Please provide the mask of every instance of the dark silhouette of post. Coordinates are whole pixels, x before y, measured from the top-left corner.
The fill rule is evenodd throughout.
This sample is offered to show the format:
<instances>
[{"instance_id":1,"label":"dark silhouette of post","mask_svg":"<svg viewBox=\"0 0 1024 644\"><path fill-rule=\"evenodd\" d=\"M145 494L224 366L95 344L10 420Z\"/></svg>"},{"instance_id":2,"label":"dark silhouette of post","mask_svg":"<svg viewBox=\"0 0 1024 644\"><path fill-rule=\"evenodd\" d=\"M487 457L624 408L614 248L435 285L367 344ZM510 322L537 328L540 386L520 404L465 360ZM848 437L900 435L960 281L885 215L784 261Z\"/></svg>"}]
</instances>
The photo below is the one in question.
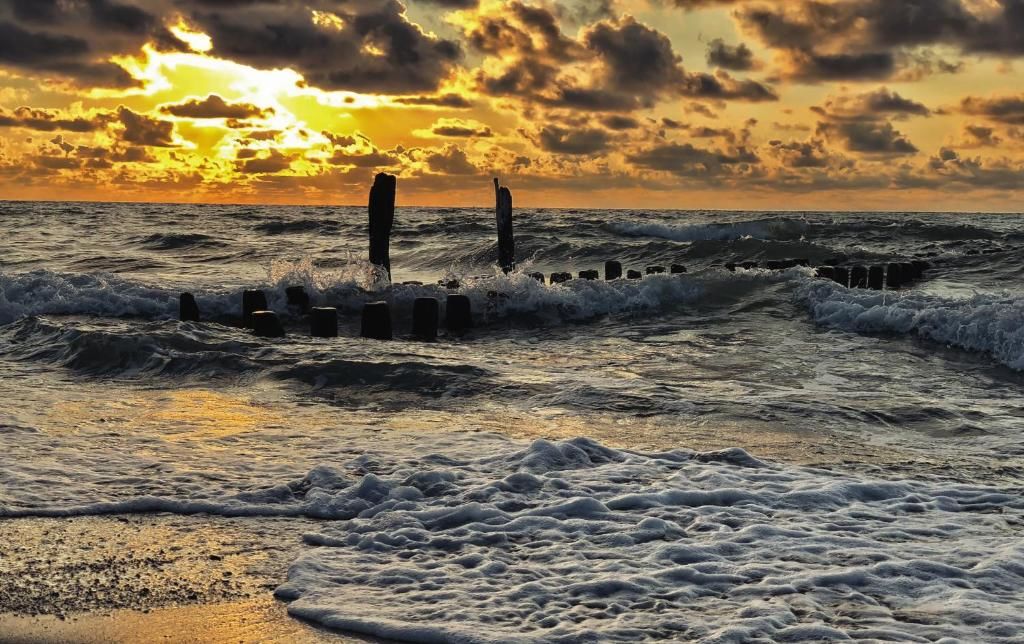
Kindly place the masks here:
<instances>
[{"instance_id":1,"label":"dark silhouette of post","mask_svg":"<svg viewBox=\"0 0 1024 644\"><path fill-rule=\"evenodd\" d=\"M200 312L194 296L190 293L181 293L179 300L179 317L182 322L199 322L200 318Z\"/></svg>"},{"instance_id":2,"label":"dark silhouette of post","mask_svg":"<svg viewBox=\"0 0 1024 644\"><path fill-rule=\"evenodd\" d=\"M599 279L600 275L599 271L595 270L586 270L578 272L579 279L584 280L593 281Z\"/></svg>"},{"instance_id":3,"label":"dark silhouette of post","mask_svg":"<svg viewBox=\"0 0 1024 644\"><path fill-rule=\"evenodd\" d=\"M835 280L835 268L831 266L821 266L816 269L816 275L821 278L833 281Z\"/></svg>"},{"instance_id":4,"label":"dark silhouette of post","mask_svg":"<svg viewBox=\"0 0 1024 644\"><path fill-rule=\"evenodd\" d=\"M672 264L670 268L670 273L676 275L685 274L688 272L686 266L681 264ZM731 269L734 273L736 265L733 265L733 269Z\"/></svg>"},{"instance_id":5,"label":"dark silhouette of post","mask_svg":"<svg viewBox=\"0 0 1024 644\"><path fill-rule=\"evenodd\" d=\"M899 263L891 263L887 265L886 276L886 286L890 289L896 289L900 287L903 282L901 271L901 267Z\"/></svg>"},{"instance_id":6,"label":"dark silhouette of post","mask_svg":"<svg viewBox=\"0 0 1024 644\"><path fill-rule=\"evenodd\" d=\"M389 251L389 240L394 220L395 203L397 184L397 178L393 175L381 173L376 175L369 199L369 232L370 242L369 259L370 263L376 266L382 266L387 272L390 281L391 275L391 265Z\"/></svg>"},{"instance_id":7,"label":"dark silhouette of post","mask_svg":"<svg viewBox=\"0 0 1024 644\"><path fill-rule=\"evenodd\" d=\"M867 267L858 265L852 268L850 274L851 281L850 283L850 287L856 289L863 289L868 287L869 272Z\"/></svg>"},{"instance_id":8,"label":"dark silhouette of post","mask_svg":"<svg viewBox=\"0 0 1024 644\"><path fill-rule=\"evenodd\" d=\"M641 272L636 270L631 269L627 271L627 279L632 280L637 280L642 279L643 276Z\"/></svg>"},{"instance_id":9,"label":"dark silhouette of post","mask_svg":"<svg viewBox=\"0 0 1024 644\"><path fill-rule=\"evenodd\" d=\"M453 294L447 296L446 305L446 328L451 333L461 333L473 327L471 303L467 296L459 294Z\"/></svg>"},{"instance_id":10,"label":"dark silhouette of post","mask_svg":"<svg viewBox=\"0 0 1024 644\"><path fill-rule=\"evenodd\" d=\"M242 313L243 323L246 328L253 328L253 314L257 311L263 311L268 309L268 305L266 297L263 291L259 290L247 290L243 292Z\"/></svg>"},{"instance_id":11,"label":"dark silhouette of post","mask_svg":"<svg viewBox=\"0 0 1024 644\"><path fill-rule=\"evenodd\" d=\"M439 323L439 302L437 298L418 298L414 301L412 334L416 339L424 341L433 341L437 339Z\"/></svg>"},{"instance_id":12,"label":"dark silhouette of post","mask_svg":"<svg viewBox=\"0 0 1024 644\"><path fill-rule=\"evenodd\" d=\"M850 276L848 268L844 267L835 267L834 272L834 281L844 287L848 287L849 285Z\"/></svg>"},{"instance_id":13,"label":"dark silhouette of post","mask_svg":"<svg viewBox=\"0 0 1024 644\"><path fill-rule=\"evenodd\" d=\"M252 326L254 334L259 337L272 338L282 338L286 336L285 331L276 313L272 311L260 310L252 313Z\"/></svg>"},{"instance_id":14,"label":"dark silhouette of post","mask_svg":"<svg viewBox=\"0 0 1024 644\"><path fill-rule=\"evenodd\" d=\"M496 197L496 215L498 234L498 263L505 274L511 273L515 266L515 254L512 215L513 204L511 192L508 187L500 186L499 179L495 177L494 182Z\"/></svg>"},{"instance_id":15,"label":"dark silhouette of post","mask_svg":"<svg viewBox=\"0 0 1024 644\"><path fill-rule=\"evenodd\" d=\"M605 281L611 281L622 278L623 273L623 268L621 263L617 261L607 261L605 264Z\"/></svg>"},{"instance_id":16,"label":"dark silhouette of post","mask_svg":"<svg viewBox=\"0 0 1024 644\"><path fill-rule=\"evenodd\" d=\"M312 337L323 338L333 338L338 336L338 320L337 309L332 307L318 307L311 310L310 324Z\"/></svg>"},{"instance_id":17,"label":"dark silhouette of post","mask_svg":"<svg viewBox=\"0 0 1024 644\"><path fill-rule=\"evenodd\" d=\"M368 339L387 340L393 339L392 324L390 306L386 301L366 303L363 309L361 321L361 336Z\"/></svg>"},{"instance_id":18,"label":"dark silhouette of post","mask_svg":"<svg viewBox=\"0 0 1024 644\"><path fill-rule=\"evenodd\" d=\"M885 282L885 270L884 266L874 265L869 268L868 287L873 290L882 290Z\"/></svg>"}]
</instances>

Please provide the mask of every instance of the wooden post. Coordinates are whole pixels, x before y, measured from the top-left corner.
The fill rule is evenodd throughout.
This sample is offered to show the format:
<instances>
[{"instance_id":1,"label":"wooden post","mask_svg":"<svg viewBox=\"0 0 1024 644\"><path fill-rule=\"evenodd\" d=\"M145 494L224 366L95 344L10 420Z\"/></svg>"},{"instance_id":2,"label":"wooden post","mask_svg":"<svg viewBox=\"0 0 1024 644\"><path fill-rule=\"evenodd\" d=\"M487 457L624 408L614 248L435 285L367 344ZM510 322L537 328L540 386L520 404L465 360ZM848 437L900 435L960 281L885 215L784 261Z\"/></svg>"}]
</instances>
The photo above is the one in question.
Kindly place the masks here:
<instances>
[{"instance_id":1,"label":"wooden post","mask_svg":"<svg viewBox=\"0 0 1024 644\"><path fill-rule=\"evenodd\" d=\"M397 184L397 178L393 175L381 173L376 175L369 199L369 234L370 240L369 259L370 263L376 266L382 266L386 271L390 281L391 275L391 265L389 251L389 240L394 220L395 203Z\"/></svg>"},{"instance_id":2,"label":"wooden post","mask_svg":"<svg viewBox=\"0 0 1024 644\"><path fill-rule=\"evenodd\" d=\"M252 326L254 334L259 337L274 338L282 338L286 335L283 327L276 313L271 311L261 310L253 312L252 317Z\"/></svg>"},{"instance_id":3,"label":"wooden post","mask_svg":"<svg viewBox=\"0 0 1024 644\"><path fill-rule=\"evenodd\" d=\"M361 337L380 340L389 340L393 339L390 305L385 301L366 303L363 309L361 323Z\"/></svg>"},{"instance_id":4,"label":"wooden post","mask_svg":"<svg viewBox=\"0 0 1024 644\"><path fill-rule=\"evenodd\" d=\"M823 266L816 269L816 275L821 278L833 281L835 280L835 268L830 266Z\"/></svg>"},{"instance_id":5,"label":"wooden post","mask_svg":"<svg viewBox=\"0 0 1024 644\"><path fill-rule=\"evenodd\" d=\"M579 272L579 279L591 281L598 280L600 276L599 272L596 270L585 270Z\"/></svg>"},{"instance_id":6,"label":"wooden post","mask_svg":"<svg viewBox=\"0 0 1024 644\"><path fill-rule=\"evenodd\" d=\"M643 276L641 272L636 270L631 269L627 271L627 279L632 280L637 280L642 279Z\"/></svg>"},{"instance_id":7,"label":"wooden post","mask_svg":"<svg viewBox=\"0 0 1024 644\"><path fill-rule=\"evenodd\" d=\"M179 300L179 317L182 322L199 322L200 318L200 312L194 296L190 293L181 293Z\"/></svg>"},{"instance_id":8,"label":"wooden post","mask_svg":"<svg viewBox=\"0 0 1024 644\"><path fill-rule=\"evenodd\" d=\"M867 267L858 265L852 268L850 274L851 280L850 287L856 289L863 289L868 287L868 281L869 275Z\"/></svg>"},{"instance_id":9,"label":"wooden post","mask_svg":"<svg viewBox=\"0 0 1024 644\"><path fill-rule=\"evenodd\" d=\"M311 310L310 325L312 337L321 338L334 338L338 336L338 320L337 309L332 307L318 307Z\"/></svg>"},{"instance_id":10,"label":"wooden post","mask_svg":"<svg viewBox=\"0 0 1024 644\"><path fill-rule=\"evenodd\" d=\"M666 271L664 266L656 265L646 267L646 274L649 275L664 274Z\"/></svg>"},{"instance_id":11,"label":"wooden post","mask_svg":"<svg viewBox=\"0 0 1024 644\"><path fill-rule=\"evenodd\" d=\"M672 264L670 268L670 273L676 275L684 274L687 273L687 269L685 265L679 264ZM734 264L732 271L735 272L735 266Z\"/></svg>"},{"instance_id":12,"label":"wooden post","mask_svg":"<svg viewBox=\"0 0 1024 644\"><path fill-rule=\"evenodd\" d=\"M498 234L498 249L499 253L498 262L505 275L511 273L515 266L515 257L512 215L513 204L511 192L507 187L500 186L499 179L495 178L494 183L496 195L496 215Z\"/></svg>"},{"instance_id":13,"label":"wooden post","mask_svg":"<svg viewBox=\"0 0 1024 644\"><path fill-rule=\"evenodd\" d=\"M605 281L611 281L622 278L623 273L623 268L621 263L617 261L607 261L605 264Z\"/></svg>"},{"instance_id":14,"label":"wooden post","mask_svg":"<svg viewBox=\"0 0 1024 644\"><path fill-rule=\"evenodd\" d=\"M458 294L447 295L446 306L446 327L449 332L454 333L461 333L473 327L471 307L471 302L467 296Z\"/></svg>"},{"instance_id":15,"label":"wooden post","mask_svg":"<svg viewBox=\"0 0 1024 644\"><path fill-rule=\"evenodd\" d=\"M900 287L903 282L901 271L901 265L898 263L891 263L887 265L886 274L886 285L888 289L896 289Z\"/></svg>"},{"instance_id":16,"label":"wooden post","mask_svg":"<svg viewBox=\"0 0 1024 644\"><path fill-rule=\"evenodd\" d=\"M834 281L844 287L849 287L849 282L850 276L848 268L844 267L835 267L834 272Z\"/></svg>"},{"instance_id":17,"label":"wooden post","mask_svg":"<svg viewBox=\"0 0 1024 644\"><path fill-rule=\"evenodd\" d=\"M418 298L414 301L412 334L417 340L434 342L437 338L439 322L439 302L437 298Z\"/></svg>"},{"instance_id":18,"label":"wooden post","mask_svg":"<svg viewBox=\"0 0 1024 644\"><path fill-rule=\"evenodd\" d=\"M263 291L259 290L245 290L243 294L242 313L243 323L246 328L253 328L253 314L257 311L261 311L269 309L266 297Z\"/></svg>"},{"instance_id":19,"label":"wooden post","mask_svg":"<svg viewBox=\"0 0 1024 644\"><path fill-rule=\"evenodd\" d=\"M869 268L868 287L873 290L882 290L885 282L885 270L883 266L874 265Z\"/></svg>"}]
</instances>

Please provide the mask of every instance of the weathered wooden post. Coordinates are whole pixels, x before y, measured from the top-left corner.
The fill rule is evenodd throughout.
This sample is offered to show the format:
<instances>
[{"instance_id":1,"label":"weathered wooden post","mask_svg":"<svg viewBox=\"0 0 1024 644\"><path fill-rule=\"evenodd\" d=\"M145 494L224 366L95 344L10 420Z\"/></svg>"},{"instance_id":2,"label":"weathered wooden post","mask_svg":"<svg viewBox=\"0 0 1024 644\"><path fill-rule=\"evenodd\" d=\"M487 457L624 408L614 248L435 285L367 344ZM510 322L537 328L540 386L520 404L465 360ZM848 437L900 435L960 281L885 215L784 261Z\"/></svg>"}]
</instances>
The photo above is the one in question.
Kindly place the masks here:
<instances>
[{"instance_id":1,"label":"weathered wooden post","mask_svg":"<svg viewBox=\"0 0 1024 644\"><path fill-rule=\"evenodd\" d=\"M530 277L544 285L546 278L544 274L540 272L531 272Z\"/></svg>"},{"instance_id":2,"label":"weathered wooden post","mask_svg":"<svg viewBox=\"0 0 1024 644\"><path fill-rule=\"evenodd\" d=\"M515 255L512 216L513 205L511 192L508 187L500 186L498 178L494 178L494 183L496 195L496 215L498 234L499 265L505 274L511 273L515 266Z\"/></svg>"},{"instance_id":3,"label":"weathered wooden post","mask_svg":"<svg viewBox=\"0 0 1024 644\"><path fill-rule=\"evenodd\" d=\"M418 298L414 301L412 335L417 339L425 341L433 341L437 339L439 320L439 302L436 298L428 297Z\"/></svg>"},{"instance_id":4,"label":"weathered wooden post","mask_svg":"<svg viewBox=\"0 0 1024 644\"><path fill-rule=\"evenodd\" d=\"M816 275L820 278L829 280L834 281L835 277L835 268L830 266L821 266L816 269Z\"/></svg>"},{"instance_id":5,"label":"weathered wooden post","mask_svg":"<svg viewBox=\"0 0 1024 644\"><path fill-rule=\"evenodd\" d=\"M389 340L393 339L390 305L385 301L366 303L362 311L361 328L361 336L368 339Z\"/></svg>"},{"instance_id":6,"label":"weathered wooden post","mask_svg":"<svg viewBox=\"0 0 1024 644\"><path fill-rule=\"evenodd\" d=\"M646 267L646 271L647 275L664 274L666 271L664 266L656 265Z\"/></svg>"},{"instance_id":7,"label":"weathered wooden post","mask_svg":"<svg viewBox=\"0 0 1024 644\"><path fill-rule=\"evenodd\" d=\"M902 279L904 283L911 283L916 277L916 270L911 262L901 262L900 265Z\"/></svg>"},{"instance_id":8,"label":"weathered wooden post","mask_svg":"<svg viewBox=\"0 0 1024 644\"><path fill-rule=\"evenodd\" d=\"M338 336L338 317L336 308L330 307L318 307L311 310L310 324L311 336L319 338L333 338Z\"/></svg>"},{"instance_id":9,"label":"weathered wooden post","mask_svg":"<svg viewBox=\"0 0 1024 644\"><path fill-rule=\"evenodd\" d=\"M873 290L882 290L885 282L885 271L883 266L874 265L869 268L868 287Z\"/></svg>"},{"instance_id":10,"label":"weathered wooden post","mask_svg":"<svg viewBox=\"0 0 1024 644\"><path fill-rule=\"evenodd\" d=\"M254 335L267 338L282 338L286 336L285 331L276 313L272 311L263 310L253 311L251 318Z\"/></svg>"},{"instance_id":11,"label":"weathered wooden post","mask_svg":"<svg viewBox=\"0 0 1024 644\"><path fill-rule=\"evenodd\" d=\"M685 265L679 264L672 264L670 268L670 274L678 275L687 273L687 269ZM732 271L735 272L736 265L734 265Z\"/></svg>"},{"instance_id":12,"label":"weathered wooden post","mask_svg":"<svg viewBox=\"0 0 1024 644\"><path fill-rule=\"evenodd\" d=\"M242 313L243 324L247 328L253 328L253 316L254 312L267 310L269 308L266 297L263 291L259 290L246 290L243 292Z\"/></svg>"},{"instance_id":13,"label":"weathered wooden post","mask_svg":"<svg viewBox=\"0 0 1024 644\"><path fill-rule=\"evenodd\" d=\"M200 318L200 312L194 296L190 293L181 293L179 300L179 319L183 322L199 322Z\"/></svg>"},{"instance_id":14,"label":"weathered wooden post","mask_svg":"<svg viewBox=\"0 0 1024 644\"><path fill-rule=\"evenodd\" d=\"M834 281L844 287L849 287L849 277L850 279L849 270L845 267L835 267L834 272Z\"/></svg>"},{"instance_id":15,"label":"weathered wooden post","mask_svg":"<svg viewBox=\"0 0 1024 644\"><path fill-rule=\"evenodd\" d=\"M611 281L622 278L623 273L622 264L617 261L607 261L605 264L605 281Z\"/></svg>"},{"instance_id":16,"label":"weathered wooden post","mask_svg":"<svg viewBox=\"0 0 1024 644\"><path fill-rule=\"evenodd\" d=\"M901 267L899 263L891 263L887 265L886 276L886 286L890 289L895 289L899 288L903 281L901 271Z\"/></svg>"},{"instance_id":17,"label":"weathered wooden post","mask_svg":"<svg viewBox=\"0 0 1024 644\"><path fill-rule=\"evenodd\" d=\"M868 279L869 275L867 267L858 265L852 268L850 275L851 280L850 287L856 289L863 289L868 287Z\"/></svg>"},{"instance_id":18,"label":"weathered wooden post","mask_svg":"<svg viewBox=\"0 0 1024 644\"><path fill-rule=\"evenodd\" d=\"M599 272L596 270L585 270L579 272L579 279L591 281L598 280L600 276Z\"/></svg>"},{"instance_id":19,"label":"weathered wooden post","mask_svg":"<svg viewBox=\"0 0 1024 644\"><path fill-rule=\"evenodd\" d=\"M391 278L391 265L389 251L389 238L393 226L397 185L397 178L393 175L381 173L376 175L369 199L369 235L370 239L369 260L371 264L382 267L386 270L389 281Z\"/></svg>"},{"instance_id":20,"label":"weathered wooden post","mask_svg":"<svg viewBox=\"0 0 1024 644\"><path fill-rule=\"evenodd\" d=\"M461 333L473 327L471 304L470 299L465 295L457 294L447 295L446 306L446 328L451 333Z\"/></svg>"},{"instance_id":21,"label":"weathered wooden post","mask_svg":"<svg viewBox=\"0 0 1024 644\"><path fill-rule=\"evenodd\" d=\"M632 280L640 280L643 276L641 272L637 270L631 269L627 271L627 279Z\"/></svg>"},{"instance_id":22,"label":"weathered wooden post","mask_svg":"<svg viewBox=\"0 0 1024 644\"><path fill-rule=\"evenodd\" d=\"M558 284L570 281L573 279L571 273L563 272L557 272L551 274L550 281L551 284Z\"/></svg>"}]
</instances>

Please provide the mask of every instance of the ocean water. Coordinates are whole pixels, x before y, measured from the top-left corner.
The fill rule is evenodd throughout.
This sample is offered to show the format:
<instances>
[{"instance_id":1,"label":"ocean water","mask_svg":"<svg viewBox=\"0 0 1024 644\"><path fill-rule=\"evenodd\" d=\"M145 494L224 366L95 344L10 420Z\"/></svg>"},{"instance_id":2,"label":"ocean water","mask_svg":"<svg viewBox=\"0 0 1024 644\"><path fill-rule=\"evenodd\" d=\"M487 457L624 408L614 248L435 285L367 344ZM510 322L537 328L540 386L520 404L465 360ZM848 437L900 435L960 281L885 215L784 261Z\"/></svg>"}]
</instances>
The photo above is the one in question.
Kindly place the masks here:
<instances>
[{"instance_id":1,"label":"ocean water","mask_svg":"<svg viewBox=\"0 0 1024 644\"><path fill-rule=\"evenodd\" d=\"M276 591L293 615L341 630L417 642L604 641L1021 641L1024 637L1024 373L1024 233L1018 216L920 213L797 213L517 210L517 274L497 275L493 212L483 209L399 209L392 238L393 287L382 285L366 262L365 209L4 202L0 215L0 517L55 517L158 512L303 521L290 538L306 544ZM853 265L927 259L926 278L899 290L854 290L817 278L811 268L728 272L724 262L793 259ZM437 280L455 278L474 305L476 328L466 335L424 344L407 339L413 299L447 294ZM683 276L541 285L526 273L599 269L612 258L630 268L683 263ZM259 287L285 319L287 339L261 340L234 325L244 289ZM315 303L339 307L342 335L336 340L311 340L306 320L286 308L285 287L303 284ZM382 299L392 302L397 339L384 343L357 338L361 304ZM195 293L206 322L177 322L180 292Z\"/></svg>"}]
</instances>

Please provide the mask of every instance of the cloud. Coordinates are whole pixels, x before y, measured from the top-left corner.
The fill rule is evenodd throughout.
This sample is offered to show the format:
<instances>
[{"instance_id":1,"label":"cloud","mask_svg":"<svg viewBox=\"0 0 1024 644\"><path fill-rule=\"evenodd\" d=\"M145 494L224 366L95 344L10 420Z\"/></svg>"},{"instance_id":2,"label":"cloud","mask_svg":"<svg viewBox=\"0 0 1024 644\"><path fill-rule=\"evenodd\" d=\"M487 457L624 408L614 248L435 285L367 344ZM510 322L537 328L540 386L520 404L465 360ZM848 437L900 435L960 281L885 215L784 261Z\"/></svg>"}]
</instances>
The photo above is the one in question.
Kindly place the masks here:
<instances>
[{"instance_id":1,"label":"cloud","mask_svg":"<svg viewBox=\"0 0 1024 644\"><path fill-rule=\"evenodd\" d=\"M475 105L471 100L457 93L446 93L444 94L429 96L412 96L395 98L395 102L406 105L419 106L426 106L441 107L455 109L466 109L471 108Z\"/></svg>"},{"instance_id":2,"label":"cloud","mask_svg":"<svg viewBox=\"0 0 1024 644\"><path fill-rule=\"evenodd\" d=\"M196 119L232 119L243 120L268 117L274 114L274 110L270 108L265 109L249 103L230 103L214 93L203 99L192 98L176 104L162 105L159 112L178 117Z\"/></svg>"},{"instance_id":3,"label":"cloud","mask_svg":"<svg viewBox=\"0 0 1024 644\"><path fill-rule=\"evenodd\" d=\"M611 139L606 130L594 128L575 129L571 130L555 126L547 126L540 129L538 137L541 148L547 151L561 154L576 155L588 155L601 154L607 150Z\"/></svg>"},{"instance_id":4,"label":"cloud","mask_svg":"<svg viewBox=\"0 0 1024 644\"><path fill-rule=\"evenodd\" d=\"M449 145L440 151L429 154L425 159L430 170L438 174L453 175L473 175L479 172L476 166L470 162L464 150L454 145Z\"/></svg>"},{"instance_id":5,"label":"cloud","mask_svg":"<svg viewBox=\"0 0 1024 644\"><path fill-rule=\"evenodd\" d=\"M960 111L965 114L973 116L979 116L992 121L1013 125L1024 125L1024 95L1015 95L993 96L987 98L968 96L962 99L960 105Z\"/></svg>"},{"instance_id":6,"label":"cloud","mask_svg":"<svg viewBox=\"0 0 1024 644\"><path fill-rule=\"evenodd\" d=\"M58 110L35 108L21 106L10 112L0 107L0 127L17 127L45 132L60 131L85 133L104 129L113 118L110 114L98 113L88 117L67 115Z\"/></svg>"},{"instance_id":7,"label":"cloud","mask_svg":"<svg viewBox=\"0 0 1024 644\"><path fill-rule=\"evenodd\" d=\"M244 174L272 174L281 172L290 169L293 159L276 150L269 150L267 156L263 157L256 157L241 159L237 164L237 170Z\"/></svg>"},{"instance_id":8,"label":"cloud","mask_svg":"<svg viewBox=\"0 0 1024 644\"><path fill-rule=\"evenodd\" d=\"M755 58L752 50L745 44L729 45L719 38L711 41L708 45L706 58L709 65L736 71L746 71L757 69L759 65Z\"/></svg>"},{"instance_id":9,"label":"cloud","mask_svg":"<svg viewBox=\"0 0 1024 644\"><path fill-rule=\"evenodd\" d=\"M470 138L488 138L494 136L494 132L490 127L476 121L451 118L442 118L435 122L431 127L428 134L441 137Z\"/></svg>"},{"instance_id":10,"label":"cloud","mask_svg":"<svg viewBox=\"0 0 1024 644\"><path fill-rule=\"evenodd\" d=\"M173 147L177 145L174 139L174 123L154 118L137 113L126 107L122 106L117 109L117 114L123 129L121 133L121 139L126 142L138 145L154 147Z\"/></svg>"}]
</instances>

